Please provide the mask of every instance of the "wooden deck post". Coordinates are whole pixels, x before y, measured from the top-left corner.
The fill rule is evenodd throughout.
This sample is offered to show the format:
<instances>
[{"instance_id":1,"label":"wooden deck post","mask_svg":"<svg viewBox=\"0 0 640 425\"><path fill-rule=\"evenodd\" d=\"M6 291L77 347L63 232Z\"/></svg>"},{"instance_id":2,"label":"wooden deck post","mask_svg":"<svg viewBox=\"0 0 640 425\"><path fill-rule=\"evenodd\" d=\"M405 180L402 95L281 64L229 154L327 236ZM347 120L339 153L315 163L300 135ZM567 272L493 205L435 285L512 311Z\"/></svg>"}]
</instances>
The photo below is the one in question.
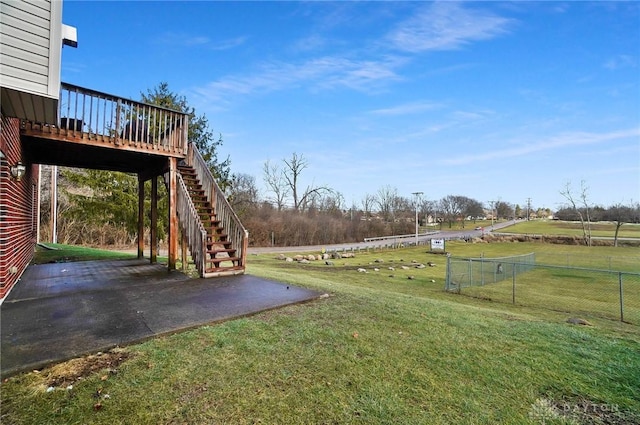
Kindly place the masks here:
<instances>
[{"instance_id":1,"label":"wooden deck post","mask_svg":"<svg viewBox=\"0 0 640 425\"><path fill-rule=\"evenodd\" d=\"M178 241L178 229L177 206L177 160L174 156L169 159L169 204L168 208L169 212L169 233L168 256L168 268L170 271L176 269Z\"/></svg>"},{"instance_id":2,"label":"wooden deck post","mask_svg":"<svg viewBox=\"0 0 640 425\"><path fill-rule=\"evenodd\" d=\"M138 219L137 242L137 258L144 258L144 203L145 197L144 180L141 174L138 174Z\"/></svg>"},{"instance_id":3,"label":"wooden deck post","mask_svg":"<svg viewBox=\"0 0 640 425\"><path fill-rule=\"evenodd\" d=\"M187 236L184 232L180 232L181 234L181 255L182 267L182 271L186 272L188 267L188 243Z\"/></svg>"},{"instance_id":4,"label":"wooden deck post","mask_svg":"<svg viewBox=\"0 0 640 425\"><path fill-rule=\"evenodd\" d=\"M158 247L158 234L157 230L158 222L158 213L157 209L158 199L158 186L157 181L158 177L154 176L151 180L151 214L150 237L150 263L153 264L157 263Z\"/></svg>"}]
</instances>

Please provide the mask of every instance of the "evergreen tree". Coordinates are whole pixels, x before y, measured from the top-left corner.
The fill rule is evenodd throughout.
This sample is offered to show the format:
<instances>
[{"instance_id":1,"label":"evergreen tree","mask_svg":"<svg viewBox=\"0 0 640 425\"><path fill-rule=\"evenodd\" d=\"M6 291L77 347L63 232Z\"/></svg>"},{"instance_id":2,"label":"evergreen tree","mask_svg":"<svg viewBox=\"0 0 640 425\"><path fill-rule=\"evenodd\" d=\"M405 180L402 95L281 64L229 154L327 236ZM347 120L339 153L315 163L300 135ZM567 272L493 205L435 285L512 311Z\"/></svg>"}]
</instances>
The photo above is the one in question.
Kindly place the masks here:
<instances>
[{"instance_id":1,"label":"evergreen tree","mask_svg":"<svg viewBox=\"0 0 640 425\"><path fill-rule=\"evenodd\" d=\"M194 108L189 105L186 98L170 91L168 83L162 82L153 88L148 90L146 94L141 93L141 101L146 103L180 111L189 115L188 140L196 145L200 153L207 164L213 176L222 190L226 190L231 184L230 161L229 157L223 161L219 161L217 149L223 144L222 135L216 139L213 133L209 127L208 120L205 115L197 115Z\"/></svg>"}]
</instances>

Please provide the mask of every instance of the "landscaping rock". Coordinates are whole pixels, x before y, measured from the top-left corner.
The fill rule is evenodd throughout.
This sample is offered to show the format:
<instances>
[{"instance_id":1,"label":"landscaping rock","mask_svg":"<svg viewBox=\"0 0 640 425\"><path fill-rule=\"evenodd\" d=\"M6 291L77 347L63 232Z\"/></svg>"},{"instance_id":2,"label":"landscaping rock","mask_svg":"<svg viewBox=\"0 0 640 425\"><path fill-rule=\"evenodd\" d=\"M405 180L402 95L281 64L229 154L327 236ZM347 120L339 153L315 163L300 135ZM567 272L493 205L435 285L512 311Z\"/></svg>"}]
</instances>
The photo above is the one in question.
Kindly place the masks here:
<instances>
[{"instance_id":1,"label":"landscaping rock","mask_svg":"<svg viewBox=\"0 0 640 425\"><path fill-rule=\"evenodd\" d=\"M565 322L572 324L586 326L593 326L591 323L586 320L585 319L572 317L572 318L567 319L567 321Z\"/></svg>"}]
</instances>

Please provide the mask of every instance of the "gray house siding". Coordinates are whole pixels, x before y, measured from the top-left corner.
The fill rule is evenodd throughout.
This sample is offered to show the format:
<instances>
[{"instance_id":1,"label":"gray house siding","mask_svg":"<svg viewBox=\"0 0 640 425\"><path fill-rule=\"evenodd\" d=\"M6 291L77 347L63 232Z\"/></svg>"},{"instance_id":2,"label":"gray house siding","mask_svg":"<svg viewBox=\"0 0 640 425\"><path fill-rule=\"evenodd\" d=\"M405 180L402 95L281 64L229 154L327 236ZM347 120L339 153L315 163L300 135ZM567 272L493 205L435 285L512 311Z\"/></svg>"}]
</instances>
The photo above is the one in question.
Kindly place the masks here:
<instances>
[{"instance_id":1,"label":"gray house siding","mask_svg":"<svg viewBox=\"0 0 640 425\"><path fill-rule=\"evenodd\" d=\"M58 100L60 85L60 66L62 42L61 37L61 26L62 2L54 0L50 1L36 0L0 0L0 84L3 89L3 95L9 95L6 90L32 94Z\"/></svg>"}]
</instances>

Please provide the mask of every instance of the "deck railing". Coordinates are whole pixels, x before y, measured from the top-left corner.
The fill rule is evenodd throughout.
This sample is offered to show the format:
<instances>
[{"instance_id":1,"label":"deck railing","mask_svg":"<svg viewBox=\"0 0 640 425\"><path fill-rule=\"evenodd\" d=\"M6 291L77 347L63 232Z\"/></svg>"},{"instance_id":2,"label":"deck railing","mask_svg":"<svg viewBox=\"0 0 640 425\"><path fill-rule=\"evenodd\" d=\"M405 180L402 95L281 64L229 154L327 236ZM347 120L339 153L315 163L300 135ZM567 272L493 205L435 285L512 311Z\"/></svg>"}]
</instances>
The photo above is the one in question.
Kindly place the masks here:
<instances>
[{"instance_id":1,"label":"deck railing","mask_svg":"<svg viewBox=\"0 0 640 425\"><path fill-rule=\"evenodd\" d=\"M189 194L185 183L179 173L177 176L177 209L179 224L182 231L186 237L188 246L193 260L200 276L204 276L205 268L205 244L207 234L200 219L196 208Z\"/></svg>"},{"instance_id":2,"label":"deck railing","mask_svg":"<svg viewBox=\"0 0 640 425\"><path fill-rule=\"evenodd\" d=\"M62 82L61 88L58 113L59 121L57 126L39 126L40 132L48 132L84 142L112 145L114 147L128 147L184 156L187 152L187 139L189 115L156 105L147 104ZM38 123L30 123L33 129Z\"/></svg>"},{"instance_id":3,"label":"deck railing","mask_svg":"<svg viewBox=\"0 0 640 425\"><path fill-rule=\"evenodd\" d=\"M248 233L237 216L212 175L206 163L197 149L194 149L190 143L187 158L188 162L195 170L204 191L213 206L217 218L224 229L228 236L228 240L232 242L232 246L236 251L236 255L241 258L241 265L245 267L248 244Z\"/></svg>"}]
</instances>

